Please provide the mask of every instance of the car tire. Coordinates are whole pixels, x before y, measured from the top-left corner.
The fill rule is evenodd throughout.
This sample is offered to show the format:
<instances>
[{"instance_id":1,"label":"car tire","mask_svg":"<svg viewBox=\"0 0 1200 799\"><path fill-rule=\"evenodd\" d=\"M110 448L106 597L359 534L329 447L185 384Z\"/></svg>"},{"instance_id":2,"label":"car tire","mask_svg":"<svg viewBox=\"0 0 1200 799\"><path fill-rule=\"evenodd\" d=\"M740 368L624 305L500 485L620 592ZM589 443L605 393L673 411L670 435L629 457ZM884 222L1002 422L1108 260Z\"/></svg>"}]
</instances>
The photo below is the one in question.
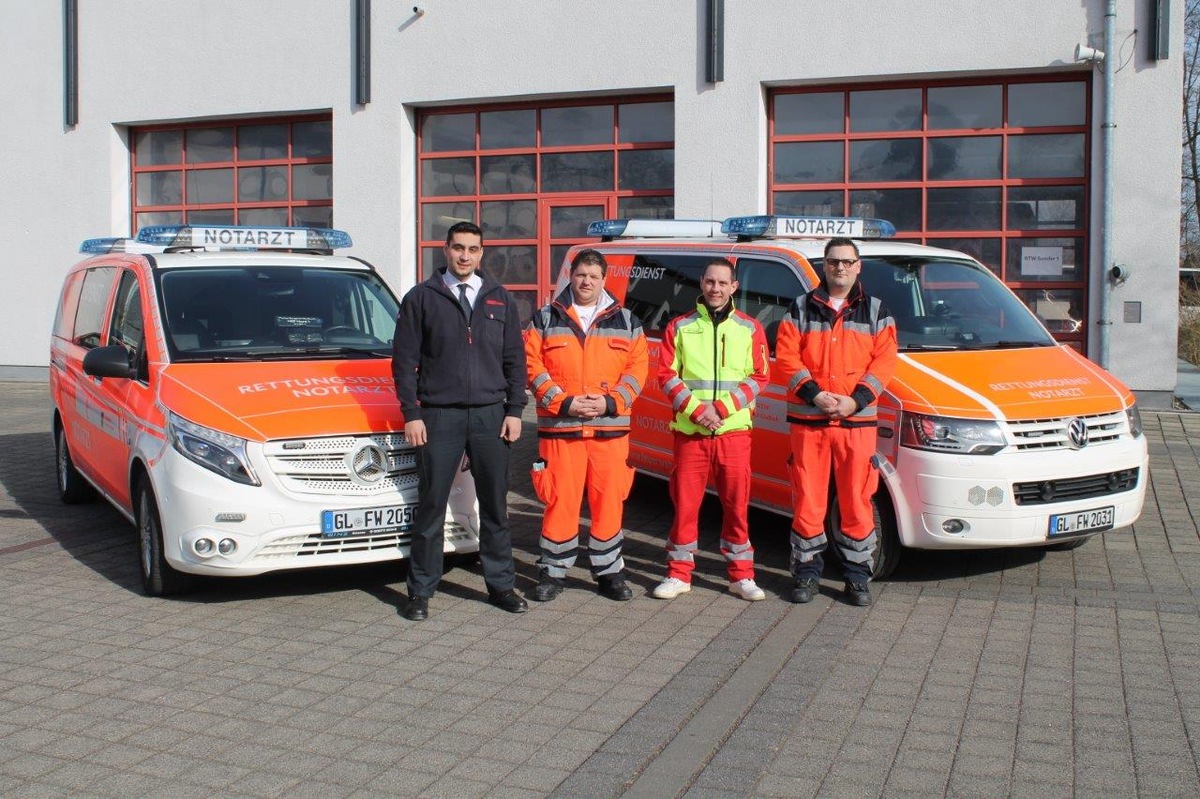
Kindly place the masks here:
<instances>
[{"instance_id":1,"label":"car tire","mask_svg":"<svg viewBox=\"0 0 1200 799\"><path fill-rule=\"evenodd\" d=\"M895 515L890 496L882 486L877 490L873 501L877 542L873 579L884 579L893 574L901 561L904 549L899 539Z\"/></svg>"},{"instance_id":2,"label":"car tire","mask_svg":"<svg viewBox=\"0 0 1200 799\"><path fill-rule=\"evenodd\" d=\"M95 490L74 466L63 424L55 424L55 435L56 475L60 499L65 504L77 504L92 501L96 496Z\"/></svg>"},{"instance_id":3,"label":"car tire","mask_svg":"<svg viewBox=\"0 0 1200 799\"><path fill-rule=\"evenodd\" d=\"M161 519L152 489L147 478L143 477L137 483L135 504L139 560L143 589L148 596L167 596L185 592L190 589L193 581L191 577L176 570L166 561L164 554Z\"/></svg>"}]
</instances>

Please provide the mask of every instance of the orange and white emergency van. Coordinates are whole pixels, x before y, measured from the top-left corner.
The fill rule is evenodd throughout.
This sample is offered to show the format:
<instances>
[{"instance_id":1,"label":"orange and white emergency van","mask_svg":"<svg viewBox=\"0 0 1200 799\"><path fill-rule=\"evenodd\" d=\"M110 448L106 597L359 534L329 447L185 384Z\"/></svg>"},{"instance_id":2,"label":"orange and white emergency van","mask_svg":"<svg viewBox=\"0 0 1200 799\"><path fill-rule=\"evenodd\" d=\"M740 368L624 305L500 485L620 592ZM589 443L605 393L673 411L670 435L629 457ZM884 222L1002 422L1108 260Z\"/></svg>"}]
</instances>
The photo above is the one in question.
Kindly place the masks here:
<instances>
[{"instance_id":1,"label":"orange and white emergency van","mask_svg":"<svg viewBox=\"0 0 1200 799\"><path fill-rule=\"evenodd\" d=\"M896 374L879 403L878 447L874 460L882 478L875 499L879 543L874 576L885 577L897 567L904 549L961 549L1020 546L1076 547L1094 534L1131 525L1141 513L1146 489L1148 451L1135 398L1127 386L1067 345L1057 343L1036 316L987 267L963 253L889 239L895 228L884 220L813 217L751 216L724 220L604 220L588 227L601 243L576 246L566 255L562 283L571 257L585 245L601 250L610 264L606 288L642 319L654 359L666 323L695 307L702 271L710 258L723 256L737 265L736 308L757 318L766 330L772 357L771 383L757 400L754 431L752 503L789 516L793 507L786 467L790 451L786 414L788 377L774 368L775 333L793 301L818 283L825 241L843 235L859 242L864 288L884 302L896 320L900 351ZM642 472L665 478L672 468L671 410L652 372L648 385L634 407L630 462Z\"/></svg>"},{"instance_id":2,"label":"orange and white emergency van","mask_svg":"<svg viewBox=\"0 0 1200 799\"><path fill-rule=\"evenodd\" d=\"M392 560L406 557L418 490L415 451L406 441L390 370L398 301L369 263L332 252L352 245L347 233L330 229L160 226L139 230L136 239L90 239L80 249L93 256L69 269L53 328L50 367L58 488L63 502L80 502L101 494L137 526L143 589L153 596L188 589L192 575L249 576L271 571ZM445 528L447 553L478 551L478 520L473 481L464 467L452 492Z\"/></svg>"}]
</instances>

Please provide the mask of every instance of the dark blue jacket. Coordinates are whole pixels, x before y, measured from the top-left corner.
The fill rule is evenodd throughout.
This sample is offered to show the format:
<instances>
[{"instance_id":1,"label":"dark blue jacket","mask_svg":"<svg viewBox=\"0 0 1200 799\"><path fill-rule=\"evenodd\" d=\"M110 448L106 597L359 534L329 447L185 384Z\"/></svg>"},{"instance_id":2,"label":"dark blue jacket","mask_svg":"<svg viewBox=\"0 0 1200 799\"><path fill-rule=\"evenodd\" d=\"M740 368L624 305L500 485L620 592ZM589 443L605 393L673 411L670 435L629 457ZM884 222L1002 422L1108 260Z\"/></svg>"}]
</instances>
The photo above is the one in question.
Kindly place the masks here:
<instances>
[{"instance_id":1,"label":"dark blue jacket","mask_svg":"<svg viewBox=\"0 0 1200 799\"><path fill-rule=\"evenodd\" d=\"M519 417L526 402L526 366L520 317L516 304L506 288L479 272L482 281L470 321L458 300L444 283L445 268L408 292L401 302L394 341L392 367L395 387L405 421L421 420L421 406L469 407L503 402L505 415Z\"/></svg>"}]
</instances>

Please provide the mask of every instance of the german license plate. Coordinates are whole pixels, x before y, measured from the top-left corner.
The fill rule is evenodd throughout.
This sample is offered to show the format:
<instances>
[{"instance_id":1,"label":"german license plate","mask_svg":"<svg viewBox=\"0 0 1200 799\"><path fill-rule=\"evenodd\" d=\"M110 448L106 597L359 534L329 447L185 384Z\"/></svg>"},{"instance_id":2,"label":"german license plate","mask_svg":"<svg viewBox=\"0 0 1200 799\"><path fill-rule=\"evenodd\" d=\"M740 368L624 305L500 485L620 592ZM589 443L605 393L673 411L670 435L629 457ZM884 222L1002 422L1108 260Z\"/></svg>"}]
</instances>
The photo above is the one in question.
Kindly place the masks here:
<instances>
[{"instance_id":1,"label":"german license plate","mask_svg":"<svg viewBox=\"0 0 1200 799\"><path fill-rule=\"evenodd\" d=\"M384 533L410 530L414 522L417 506L412 504L372 508L345 510L327 510L322 512L321 519L322 538L336 538L369 533Z\"/></svg>"},{"instance_id":2,"label":"german license plate","mask_svg":"<svg viewBox=\"0 0 1200 799\"><path fill-rule=\"evenodd\" d=\"M1114 505L1100 508L1049 516L1048 536L1052 537L1112 529L1114 523L1115 513Z\"/></svg>"}]
</instances>

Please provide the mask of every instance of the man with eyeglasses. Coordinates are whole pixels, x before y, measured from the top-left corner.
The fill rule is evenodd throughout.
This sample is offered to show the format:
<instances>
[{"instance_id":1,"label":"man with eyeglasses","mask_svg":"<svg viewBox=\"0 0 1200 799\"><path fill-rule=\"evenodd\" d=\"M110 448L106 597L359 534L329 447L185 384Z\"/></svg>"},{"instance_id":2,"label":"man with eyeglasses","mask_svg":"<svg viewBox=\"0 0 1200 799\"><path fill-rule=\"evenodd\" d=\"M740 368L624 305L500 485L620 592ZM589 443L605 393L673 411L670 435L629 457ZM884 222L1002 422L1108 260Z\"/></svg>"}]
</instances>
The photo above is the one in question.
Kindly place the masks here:
<instances>
[{"instance_id":1,"label":"man with eyeglasses","mask_svg":"<svg viewBox=\"0 0 1200 799\"><path fill-rule=\"evenodd\" d=\"M818 594L824 552L828 545L825 526L831 483L838 502L838 526L830 531L843 563L846 599L853 605L870 605L869 581L873 568L876 543L872 498L878 483L876 448L877 401L892 377L897 359L897 335L893 318L878 298L868 295L860 282L861 262L857 244L848 238L833 238L825 245L822 283L794 301L778 330L777 363L787 380L791 451L789 473L793 488L794 515L791 534L792 603L808 603Z\"/></svg>"}]
</instances>

